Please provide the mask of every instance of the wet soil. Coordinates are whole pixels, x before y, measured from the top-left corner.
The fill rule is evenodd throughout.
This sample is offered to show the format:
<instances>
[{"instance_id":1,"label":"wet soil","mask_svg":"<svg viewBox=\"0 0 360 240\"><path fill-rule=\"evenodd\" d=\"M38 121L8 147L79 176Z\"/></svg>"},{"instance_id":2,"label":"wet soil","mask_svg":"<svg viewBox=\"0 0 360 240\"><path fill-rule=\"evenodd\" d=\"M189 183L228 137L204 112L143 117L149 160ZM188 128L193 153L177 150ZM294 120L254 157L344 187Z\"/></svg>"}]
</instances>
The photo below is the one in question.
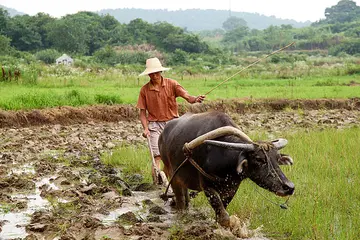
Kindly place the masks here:
<instances>
[{"instance_id":1,"label":"wet soil","mask_svg":"<svg viewBox=\"0 0 360 240\"><path fill-rule=\"evenodd\" d=\"M158 197L164 189L144 182L141 175L135 174L129 178L133 182L125 182L121 169L113 168L103 164L101 158L104 153L111 153L119 144L147 144L141 136L142 128L137 118L137 110L131 105L119 105L117 106L98 106L77 108L67 107L27 111L0 111L0 212L0 239L226 239L236 239L240 237L255 239L266 239L266 235L259 230L252 230L243 222L233 216L232 221L233 227L229 230L223 229L216 224L210 208L198 209L191 208L186 213L176 213L169 203L165 203ZM227 112L244 132L251 133L265 130L271 136L283 131L296 131L300 129L344 128L360 125L360 99L332 100L273 100L254 101L250 99L241 100L220 101L194 105L180 105L181 114L187 111L199 112L217 110Z\"/></svg>"},{"instance_id":2,"label":"wet soil","mask_svg":"<svg viewBox=\"0 0 360 240\"><path fill-rule=\"evenodd\" d=\"M56 124L67 125L92 122L114 122L128 120L136 120L138 117L138 110L132 105L120 105L106 106L96 105L98 106L80 107L71 107L67 106L47 109L19 111L4 111L0 110L0 128L9 127L23 127L48 124ZM210 110L216 110L240 114L256 112L294 110L298 109L305 110L332 110L336 109L345 110L360 110L360 98L342 99L312 99L306 100L270 99L256 100L249 98L244 99L237 99L214 101L191 105L187 104L180 104L179 109L180 115L188 111L195 112L202 112Z\"/></svg>"}]
</instances>

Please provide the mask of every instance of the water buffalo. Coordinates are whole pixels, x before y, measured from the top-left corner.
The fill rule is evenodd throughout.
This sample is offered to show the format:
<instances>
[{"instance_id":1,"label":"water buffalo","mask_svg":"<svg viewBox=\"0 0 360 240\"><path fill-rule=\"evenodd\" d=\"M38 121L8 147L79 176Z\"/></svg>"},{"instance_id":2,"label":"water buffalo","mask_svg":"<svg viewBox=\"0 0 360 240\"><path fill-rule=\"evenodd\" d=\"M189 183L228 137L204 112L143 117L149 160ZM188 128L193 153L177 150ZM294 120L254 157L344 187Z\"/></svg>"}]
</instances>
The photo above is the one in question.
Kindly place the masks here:
<instances>
[{"instance_id":1,"label":"water buffalo","mask_svg":"<svg viewBox=\"0 0 360 240\"><path fill-rule=\"evenodd\" d=\"M174 192L176 208L183 211L189 204L188 189L199 191L203 191L216 214L216 219L219 224L226 227L231 223L226 208L231 201L243 179L249 178L259 186L281 196L293 195L295 185L285 177L278 165L292 164L292 160L288 155L280 154L279 150L287 144L287 140L283 139L267 142L254 142L236 126L229 116L224 113L214 111L197 114L188 113L167 123L159 139L159 147L161 156L164 163L164 170L169 178L176 172L171 182L171 186Z\"/></svg>"}]
</instances>

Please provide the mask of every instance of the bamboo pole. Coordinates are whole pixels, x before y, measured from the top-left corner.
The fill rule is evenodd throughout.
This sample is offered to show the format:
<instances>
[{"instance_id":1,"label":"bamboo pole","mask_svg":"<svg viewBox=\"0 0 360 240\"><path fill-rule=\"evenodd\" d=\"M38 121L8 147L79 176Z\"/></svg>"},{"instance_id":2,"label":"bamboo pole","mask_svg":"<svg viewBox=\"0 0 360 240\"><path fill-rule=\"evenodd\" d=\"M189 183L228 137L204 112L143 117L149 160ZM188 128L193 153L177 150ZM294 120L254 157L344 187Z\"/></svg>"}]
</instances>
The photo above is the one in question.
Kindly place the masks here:
<instances>
[{"instance_id":1,"label":"bamboo pole","mask_svg":"<svg viewBox=\"0 0 360 240\"><path fill-rule=\"evenodd\" d=\"M254 65L263 60L271 56L276 54L281 51L282 51L296 43L294 41L286 46L273 52L266 56L258 60L243 68L234 74L229 77L219 84L203 95L207 95L209 94L214 90L232 78L238 74L249 68Z\"/></svg>"}]
</instances>

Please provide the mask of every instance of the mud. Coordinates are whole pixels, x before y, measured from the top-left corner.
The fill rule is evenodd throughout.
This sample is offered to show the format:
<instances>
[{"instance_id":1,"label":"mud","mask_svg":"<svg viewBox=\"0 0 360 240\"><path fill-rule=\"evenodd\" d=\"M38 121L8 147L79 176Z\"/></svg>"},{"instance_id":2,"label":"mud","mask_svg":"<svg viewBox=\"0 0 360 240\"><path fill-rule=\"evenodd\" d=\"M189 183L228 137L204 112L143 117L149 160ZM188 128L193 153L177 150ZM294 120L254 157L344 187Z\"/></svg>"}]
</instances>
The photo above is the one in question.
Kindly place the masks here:
<instances>
[{"instance_id":1,"label":"mud","mask_svg":"<svg viewBox=\"0 0 360 240\"><path fill-rule=\"evenodd\" d=\"M162 189L143 182L143 177L137 174L127 177L132 182L125 182L121 169L112 168L101 163L102 153L111 153L116 146L123 144L147 144L141 136L142 128L137 118L137 110L132 106L97 106L80 108L65 107L30 111L0 112L0 186L2 190L0 194L1 211L0 218L0 239L226 239L248 238L255 239L266 239L266 234L259 229L249 229L248 224L234 217L231 231L220 227L215 222L210 208L199 209L191 208L188 212L180 214L175 212L168 203L164 203L159 197ZM246 133L265 131L270 137L285 131L297 131L301 129L344 128L359 126L360 118L360 99L336 100L315 100L295 101L283 100L255 102L249 99L238 101L224 101L192 106L180 105L181 114L189 110L196 112L218 110L227 112Z\"/></svg>"},{"instance_id":2,"label":"mud","mask_svg":"<svg viewBox=\"0 0 360 240\"><path fill-rule=\"evenodd\" d=\"M132 105L99 106L80 107L80 108L66 106L62 107L35 110L19 111L4 111L0 110L0 128L9 127L15 127L40 126L46 124L56 124L67 125L94 122L115 122L127 120L134 120L138 118L138 110ZM309 99L301 100L273 99L254 100L250 98L245 99L236 99L205 102L201 104L190 105L188 104L180 104L179 109L180 114L187 112L202 112L210 110L217 110L227 112L242 114L252 112L275 111L281 111L289 109L316 110L324 109L329 110L341 109L346 110L360 110L360 98L342 99Z\"/></svg>"}]
</instances>

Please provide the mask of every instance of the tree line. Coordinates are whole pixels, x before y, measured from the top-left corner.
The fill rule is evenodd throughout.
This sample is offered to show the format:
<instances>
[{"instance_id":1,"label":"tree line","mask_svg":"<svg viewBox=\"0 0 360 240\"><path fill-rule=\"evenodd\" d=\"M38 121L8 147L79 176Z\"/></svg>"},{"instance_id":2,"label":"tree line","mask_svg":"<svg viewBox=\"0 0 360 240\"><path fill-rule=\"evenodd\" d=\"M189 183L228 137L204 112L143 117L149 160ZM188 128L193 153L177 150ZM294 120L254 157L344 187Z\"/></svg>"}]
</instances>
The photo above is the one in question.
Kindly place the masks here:
<instances>
[{"instance_id":1,"label":"tree line","mask_svg":"<svg viewBox=\"0 0 360 240\"><path fill-rule=\"evenodd\" d=\"M310 27L295 28L291 25L271 26L263 30L250 29L245 20L234 16L228 18L223 24L222 28L210 31L191 32L166 22L149 23L141 19L135 19L126 24L121 23L109 14L101 15L91 12L79 12L75 14L70 14L58 19L44 13L39 13L33 16L21 15L10 17L7 11L0 7L0 55L8 55L17 56L21 53L29 53L36 54L39 59L47 63L54 63L54 58L66 53L81 56L92 56L95 60L111 65L122 63L142 63L149 56L146 51L155 50L168 55L167 61L176 64L189 64L189 57L211 62L215 64L230 61L229 54L250 51L270 51L286 45L294 40L296 43L292 50L329 50L330 54L337 55L342 53L351 54L360 54L360 7L350 0L340 0L337 5L325 9L325 19L314 23ZM133 51L125 46L147 46Z\"/></svg>"},{"instance_id":2,"label":"tree line","mask_svg":"<svg viewBox=\"0 0 360 240\"><path fill-rule=\"evenodd\" d=\"M294 40L296 44L292 49L303 50L329 50L329 54L336 55L340 53L355 54L360 54L360 7L354 2L350 0L340 0L337 5L325 9L325 19L319 21L314 23L310 26L301 28L295 28L287 23L280 26L271 26L263 30L250 29L247 24L243 19L235 17L231 17L223 23L223 29L219 29L211 31L203 31L198 34L204 37L213 37L221 35L223 36L220 44L235 52L248 51L259 51L274 50L286 45Z\"/></svg>"},{"instance_id":3,"label":"tree line","mask_svg":"<svg viewBox=\"0 0 360 240\"><path fill-rule=\"evenodd\" d=\"M100 15L90 12L80 12L75 14L67 15L59 19L54 18L47 14L43 13L39 13L34 16L24 15L18 15L10 18L5 10L0 9L0 32L2 40L2 45L9 41L11 46L20 51L24 51L35 52L41 50L52 48L59 51L84 55L92 55L94 52L107 45L115 46L122 45L131 45L147 43L153 45L161 50L169 52L178 49L188 52L205 52L209 50L207 44L201 41L199 37L194 34L186 33L184 29L177 27L165 22L160 22L153 24L148 23L140 19L136 19L127 24L121 24L113 17L109 15Z\"/></svg>"}]
</instances>

